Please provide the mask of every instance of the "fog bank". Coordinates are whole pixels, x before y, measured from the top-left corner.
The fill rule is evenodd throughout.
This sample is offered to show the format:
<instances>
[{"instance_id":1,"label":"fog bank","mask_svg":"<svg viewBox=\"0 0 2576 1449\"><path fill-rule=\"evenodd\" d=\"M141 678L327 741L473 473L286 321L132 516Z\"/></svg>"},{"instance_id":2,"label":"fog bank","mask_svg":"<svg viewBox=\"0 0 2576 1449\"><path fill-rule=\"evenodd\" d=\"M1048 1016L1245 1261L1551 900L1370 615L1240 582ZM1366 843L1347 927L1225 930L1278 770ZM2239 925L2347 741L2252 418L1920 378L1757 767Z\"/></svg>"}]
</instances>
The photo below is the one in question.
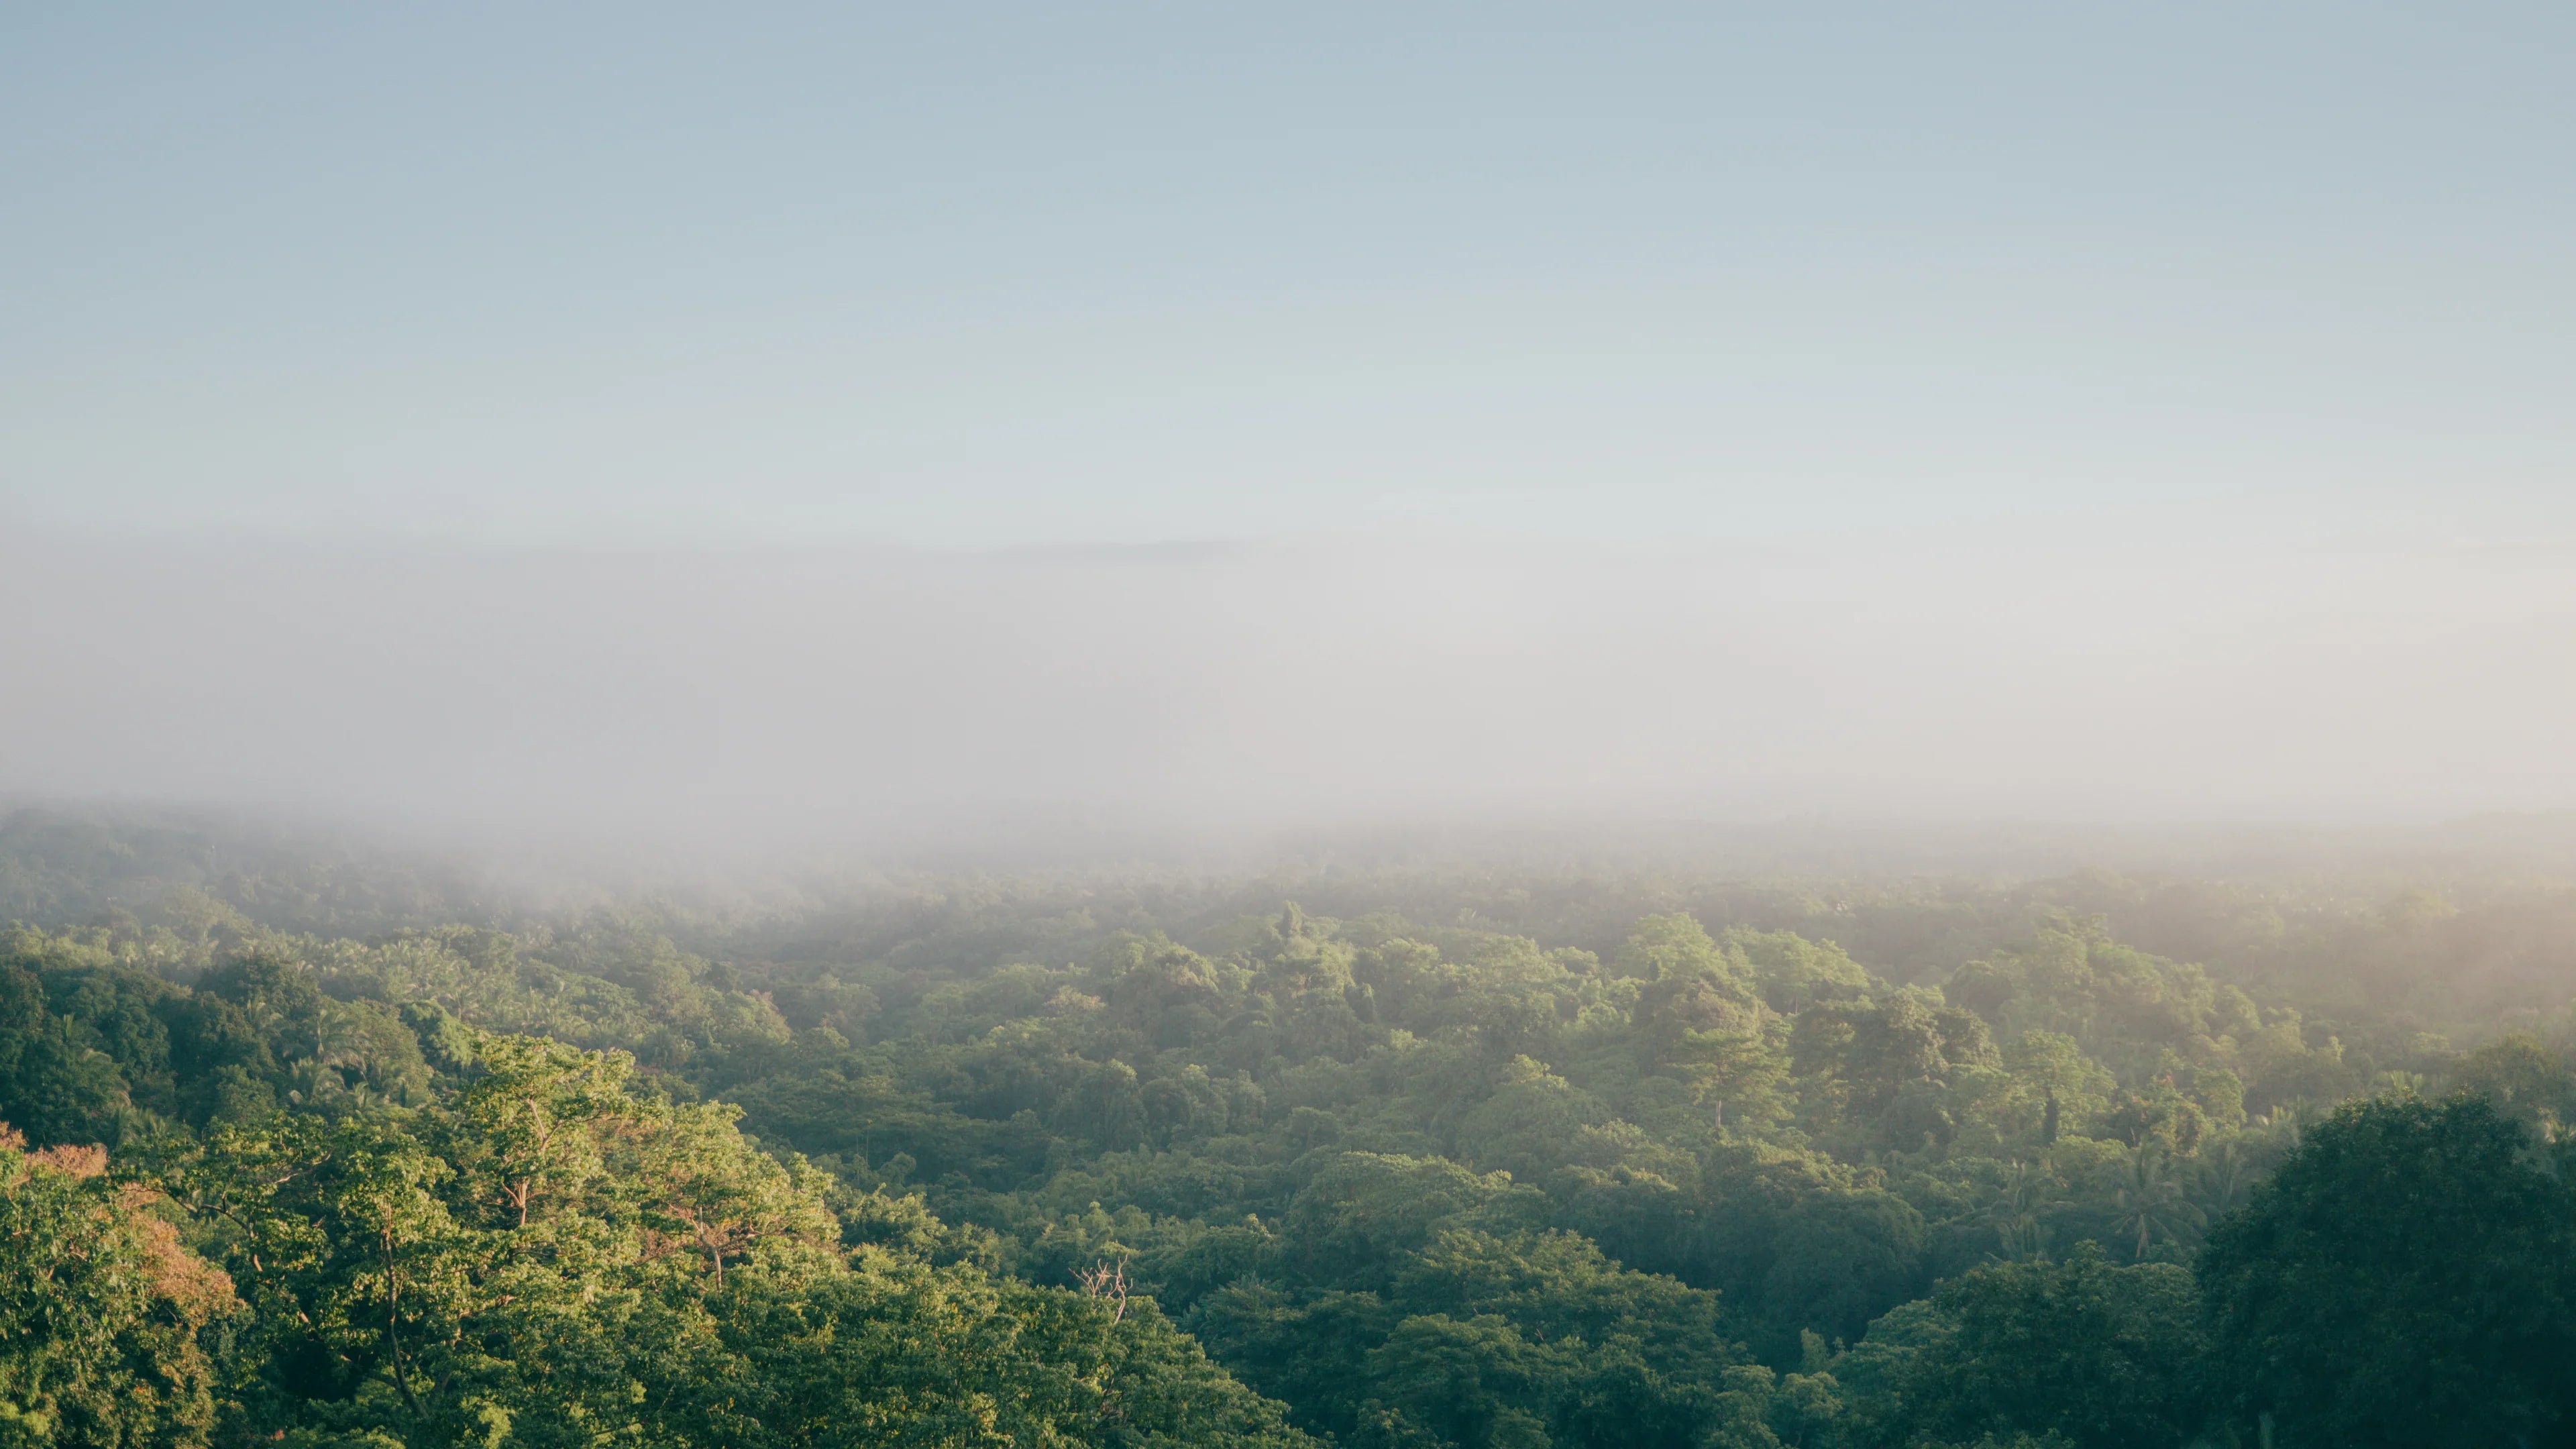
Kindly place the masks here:
<instances>
[{"instance_id":1,"label":"fog bank","mask_svg":"<svg viewBox=\"0 0 2576 1449\"><path fill-rule=\"evenodd\" d=\"M1395 533L1250 543L941 554L889 547L594 551L144 540L14 530L0 549L0 792L254 803L425 823L637 835L861 839L942 822L1034 814L1217 831L1557 816L1740 819L1815 813L1859 819L2388 820L2576 806L2576 548L2385 529L2341 534L2168 515L2120 526L1883 532L1760 544L1601 545Z\"/></svg>"}]
</instances>

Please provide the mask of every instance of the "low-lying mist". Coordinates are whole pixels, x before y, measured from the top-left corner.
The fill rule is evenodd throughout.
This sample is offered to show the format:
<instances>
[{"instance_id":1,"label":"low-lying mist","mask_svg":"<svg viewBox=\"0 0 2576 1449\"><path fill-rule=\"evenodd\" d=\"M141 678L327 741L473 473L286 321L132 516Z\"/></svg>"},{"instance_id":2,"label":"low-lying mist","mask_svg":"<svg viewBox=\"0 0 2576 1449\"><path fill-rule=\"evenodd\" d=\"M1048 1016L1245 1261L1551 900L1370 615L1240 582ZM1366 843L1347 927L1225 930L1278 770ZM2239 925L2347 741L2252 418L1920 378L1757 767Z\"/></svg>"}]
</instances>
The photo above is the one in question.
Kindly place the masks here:
<instances>
[{"instance_id":1,"label":"low-lying mist","mask_svg":"<svg viewBox=\"0 0 2576 1449\"><path fill-rule=\"evenodd\" d=\"M1187 832L1550 819L2400 820L2576 805L2576 552L2383 532L2335 538L2164 516L2125 529L1959 528L1733 544L1620 545L1385 533L1254 543L933 554L891 546L576 549L73 538L20 528L0 550L0 792L254 803L428 825L628 839L846 840L982 822L1051 819Z\"/></svg>"}]
</instances>

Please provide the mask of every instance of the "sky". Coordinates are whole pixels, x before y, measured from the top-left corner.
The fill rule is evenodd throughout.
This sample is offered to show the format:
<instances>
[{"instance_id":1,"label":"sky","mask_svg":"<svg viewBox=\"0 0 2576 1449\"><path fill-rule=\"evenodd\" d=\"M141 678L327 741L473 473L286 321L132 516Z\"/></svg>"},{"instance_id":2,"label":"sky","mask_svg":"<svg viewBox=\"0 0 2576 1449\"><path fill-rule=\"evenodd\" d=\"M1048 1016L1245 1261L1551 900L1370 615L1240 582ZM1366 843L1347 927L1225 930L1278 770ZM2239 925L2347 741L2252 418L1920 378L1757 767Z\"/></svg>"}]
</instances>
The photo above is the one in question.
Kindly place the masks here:
<instances>
[{"instance_id":1,"label":"sky","mask_svg":"<svg viewBox=\"0 0 2576 1449\"><path fill-rule=\"evenodd\" d=\"M1485 807L2283 816L2576 806L2562 741L2576 721L2576 165L2576 11L2551 5L1982 6L125 6L0 10L0 691L0 790L289 799L385 810L783 820L1015 801L1286 816Z\"/></svg>"}]
</instances>

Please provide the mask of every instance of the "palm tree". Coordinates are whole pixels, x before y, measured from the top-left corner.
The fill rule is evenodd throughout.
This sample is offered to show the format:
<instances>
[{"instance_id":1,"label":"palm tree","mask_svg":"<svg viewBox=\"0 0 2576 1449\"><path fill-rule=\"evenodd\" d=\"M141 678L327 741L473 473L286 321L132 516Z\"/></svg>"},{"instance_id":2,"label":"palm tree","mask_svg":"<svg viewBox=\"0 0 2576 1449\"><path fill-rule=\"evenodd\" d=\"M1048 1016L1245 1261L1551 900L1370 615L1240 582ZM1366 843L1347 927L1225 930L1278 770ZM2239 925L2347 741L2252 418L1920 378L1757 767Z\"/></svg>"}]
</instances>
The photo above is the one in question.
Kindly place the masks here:
<instances>
[{"instance_id":1,"label":"palm tree","mask_svg":"<svg viewBox=\"0 0 2576 1449\"><path fill-rule=\"evenodd\" d=\"M2200 1209L2185 1197L2182 1186L2163 1151L2150 1143L2134 1149L2118 1190L2115 1228L2125 1233L2133 1228L2137 1237L2133 1261L2144 1261L2156 1239L2179 1240L2203 1227L2206 1220Z\"/></svg>"},{"instance_id":2,"label":"palm tree","mask_svg":"<svg viewBox=\"0 0 2576 1449\"><path fill-rule=\"evenodd\" d=\"M1998 1255L2003 1261L2022 1262L2043 1260L2046 1256L2046 1230L2040 1216L2063 1202L2054 1194L2055 1181L2048 1173L2016 1160L2006 1174L1999 1193L1984 1213L1997 1230L2002 1252Z\"/></svg>"},{"instance_id":3,"label":"palm tree","mask_svg":"<svg viewBox=\"0 0 2576 1449\"><path fill-rule=\"evenodd\" d=\"M2258 1174L2253 1160L2240 1143L2231 1141L2207 1154L2199 1164L2191 1186L2193 1205L2200 1210L2205 1220L2215 1220L2233 1211L2244 1203Z\"/></svg>"}]
</instances>

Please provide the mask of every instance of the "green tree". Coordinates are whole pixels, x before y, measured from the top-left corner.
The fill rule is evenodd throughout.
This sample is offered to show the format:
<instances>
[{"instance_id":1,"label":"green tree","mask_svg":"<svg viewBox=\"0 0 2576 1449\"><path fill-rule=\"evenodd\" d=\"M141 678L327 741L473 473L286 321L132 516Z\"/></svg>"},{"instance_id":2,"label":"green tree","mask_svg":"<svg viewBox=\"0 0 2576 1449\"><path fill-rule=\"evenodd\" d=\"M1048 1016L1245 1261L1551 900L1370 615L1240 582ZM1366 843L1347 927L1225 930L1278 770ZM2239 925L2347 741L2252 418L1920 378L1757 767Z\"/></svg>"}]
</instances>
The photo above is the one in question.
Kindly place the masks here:
<instances>
[{"instance_id":1,"label":"green tree","mask_svg":"<svg viewBox=\"0 0 2576 1449\"><path fill-rule=\"evenodd\" d=\"M2117 1267L2089 1243L2060 1263L1997 1264L1971 1271L1934 1294L1930 1307L1943 1326L1875 1372L1884 1389L1876 1438L1889 1446L2018 1435L2060 1435L2090 1449L2164 1449L2189 1439L2204 1417L2200 1377L2204 1342L2191 1274L2172 1264Z\"/></svg>"},{"instance_id":2,"label":"green tree","mask_svg":"<svg viewBox=\"0 0 2576 1449\"><path fill-rule=\"evenodd\" d=\"M1217 1369L1194 1342L1174 1329L1150 1302L1115 1303L1073 1292L994 1282L967 1267L937 1269L870 1250L845 1271L798 1285L772 1278L745 1285L729 1306L722 1332L736 1354L721 1390L733 1403L722 1442L747 1446L941 1446L1092 1444L1120 1446L1298 1446L1312 1442L1286 1425L1283 1411Z\"/></svg>"},{"instance_id":3,"label":"green tree","mask_svg":"<svg viewBox=\"0 0 2576 1449\"><path fill-rule=\"evenodd\" d=\"M2559 1442L2576 1402L2576 1309L2568 1295L2576 1234L2566 1181L2537 1158L2525 1130L2479 1098L2387 1100L2350 1104L2311 1130L2243 1210L2216 1226L2200 1259L2226 1401L2243 1422L2269 1417L2283 1446L2374 1446Z\"/></svg>"},{"instance_id":4,"label":"green tree","mask_svg":"<svg viewBox=\"0 0 2576 1449\"><path fill-rule=\"evenodd\" d=\"M75 1039L68 1021L53 1015L41 977L26 965L22 952L18 960L0 959L0 1117L17 1124L25 1134L43 1145L119 1142L131 1112L126 1085L113 1059Z\"/></svg>"},{"instance_id":5,"label":"green tree","mask_svg":"<svg viewBox=\"0 0 2576 1449\"><path fill-rule=\"evenodd\" d=\"M96 1148L60 1147L29 1153L15 1131L0 1127L0 1444L36 1449L138 1449L205 1445L216 1416L216 1370L199 1334L238 1308L227 1276L184 1250L171 1224L153 1215L151 1194L108 1179L105 1154Z\"/></svg>"},{"instance_id":6,"label":"green tree","mask_svg":"<svg viewBox=\"0 0 2576 1449\"><path fill-rule=\"evenodd\" d=\"M2144 1263L2160 1245L2187 1245L2206 1223L2200 1209L2189 1200L2185 1183L2168 1156L2149 1143L2133 1148L2117 1189L2114 1229L2126 1240L2133 1234L2135 1240L2127 1244L2132 1261Z\"/></svg>"}]
</instances>

